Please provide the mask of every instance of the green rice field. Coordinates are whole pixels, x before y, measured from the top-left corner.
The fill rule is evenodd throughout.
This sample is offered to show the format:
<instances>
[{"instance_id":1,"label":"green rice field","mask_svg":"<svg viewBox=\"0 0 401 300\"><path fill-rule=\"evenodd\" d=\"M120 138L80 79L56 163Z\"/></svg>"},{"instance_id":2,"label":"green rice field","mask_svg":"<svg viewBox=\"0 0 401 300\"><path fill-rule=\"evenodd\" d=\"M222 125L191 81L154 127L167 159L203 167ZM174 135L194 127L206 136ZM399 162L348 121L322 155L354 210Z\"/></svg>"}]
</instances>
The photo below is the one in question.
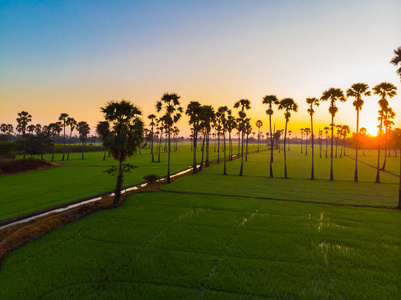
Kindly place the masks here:
<instances>
[{"instance_id":1,"label":"green rice field","mask_svg":"<svg viewBox=\"0 0 401 300\"><path fill-rule=\"evenodd\" d=\"M398 199L398 177L388 173L382 173L382 184L374 184L376 169L360 163L360 183L353 183L354 160L349 157L335 160L334 181L328 181L330 160L316 157L316 180L310 181L310 157L300 153L299 148L293 146L288 154L288 179L283 179L283 167L282 154L275 153L274 172L275 178L268 178L268 152L250 154L244 168L244 176L238 176L240 160L227 163L228 175L222 175L223 164L213 165L197 174L185 176L161 188L159 192L151 192L132 195L117 209L100 211L54 231L16 250L5 259L0 270L0 299L237 299L397 299L401 293L401 212L395 209ZM400 163L394 159L390 164Z\"/></svg>"}]
</instances>

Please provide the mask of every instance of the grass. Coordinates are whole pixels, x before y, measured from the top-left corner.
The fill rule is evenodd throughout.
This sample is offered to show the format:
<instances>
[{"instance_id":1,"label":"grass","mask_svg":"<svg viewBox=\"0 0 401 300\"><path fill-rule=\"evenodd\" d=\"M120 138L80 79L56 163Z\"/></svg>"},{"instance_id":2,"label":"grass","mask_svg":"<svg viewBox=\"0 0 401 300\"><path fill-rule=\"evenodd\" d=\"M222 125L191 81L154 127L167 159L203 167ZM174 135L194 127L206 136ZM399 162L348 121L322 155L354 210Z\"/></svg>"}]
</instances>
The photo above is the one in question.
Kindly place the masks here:
<instances>
[{"instance_id":1,"label":"grass","mask_svg":"<svg viewBox=\"0 0 401 300\"><path fill-rule=\"evenodd\" d=\"M252 154L244 167L245 176L239 178L239 159L228 164L229 176L222 175L222 164L214 165L195 175L187 176L163 187L163 191L137 194L127 199L123 206L116 209L100 211L57 230L11 253L2 263L0 275L0 299L59 298L84 299L159 298L184 299L246 299L269 298L293 299L394 299L400 296L401 216L398 210L377 208L373 206L394 206L398 178L383 173L384 184L373 184L375 169L361 166L362 183L352 183L353 164L350 158L336 159L335 182L328 182L328 159L323 159L317 166L317 180L313 181L307 179L310 170L309 157L292 150L289 159L289 180L267 177L266 153ZM276 177L282 176L282 160L277 154L274 169ZM373 207L357 207L366 204Z\"/></svg>"},{"instance_id":2,"label":"grass","mask_svg":"<svg viewBox=\"0 0 401 300\"><path fill-rule=\"evenodd\" d=\"M66 203L94 195L114 190L116 178L103 173L110 165L118 164L114 159L108 158L103 162L103 152L90 152L85 154L86 158L82 161L79 153L71 153L69 161L54 160L65 167L60 167L39 171L0 177L0 221L27 213L57 205ZM130 163L140 167L125 175L124 186L129 186L144 182L143 175L155 174L161 177L167 175L167 153L161 152L161 163L151 163L151 155L143 150L143 155L136 155L126 160ZM171 173L177 172L187 168L192 164L192 153L189 146L184 144L180 147L178 152L171 152ZM212 150L210 154L211 159L217 159L217 153ZM44 159L50 159L52 155L48 155ZM200 151L197 156L200 163ZM61 160L61 154L56 158Z\"/></svg>"}]
</instances>

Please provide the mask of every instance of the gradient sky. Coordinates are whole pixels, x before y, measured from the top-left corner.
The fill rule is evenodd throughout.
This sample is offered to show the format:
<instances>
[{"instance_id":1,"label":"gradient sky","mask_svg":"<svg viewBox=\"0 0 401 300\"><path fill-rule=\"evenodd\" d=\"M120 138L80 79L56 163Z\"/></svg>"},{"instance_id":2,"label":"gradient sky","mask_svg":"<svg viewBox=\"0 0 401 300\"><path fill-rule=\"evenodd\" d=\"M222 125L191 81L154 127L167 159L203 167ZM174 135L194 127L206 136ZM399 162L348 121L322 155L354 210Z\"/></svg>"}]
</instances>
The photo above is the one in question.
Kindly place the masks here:
<instances>
[{"instance_id":1,"label":"gradient sky","mask_svg":"<svg viewBox=\"0 0 401 300\"><path fill-rule=\"evenodd\" d=\"M301 128L310 126L305 99L309 97L320 97L323 91L331 87L343 88L344 92L354 83L365 82L371 87L385 81L396 84L399 95L389 101L396 114L396 127L401 127L401 90L400 79L395 73L396 68L388 63L394 55L393 50L401 45L401 0L384 0L256 1L183 1L36 1L0 0L0 123L16 123L17 112L25 110L32 114L34 123L46 124L57 121L60 114L66 112L78 121L86 120L93 129L102 118L99 108L111 100L128 99L140 107L145 117L155 111L155 103L166 92L174 92L181 96L181 103L184 109L191 100L215 106L226 105L230 107L240 98L250 99L252 108L248 114L254 124L258 118L264 122L263 131L268 131L266 107L260 103L265 94L276 94L279 98L292 97L299 105L299 111L291 117L289 128L295 133ZM367 97L361 113L361 126L365 126L371 134L377 125L378 96ZM355 111L350 98L346 103L340 103L335 124L348 124L355 131ZM316 129L326 127L331 121L327 102L316 109ZM284 114L276 111L272 118L277 128L284 128ZM177 124L186 133L189 127L185 118Z\"/></svg>"}]
</instances>

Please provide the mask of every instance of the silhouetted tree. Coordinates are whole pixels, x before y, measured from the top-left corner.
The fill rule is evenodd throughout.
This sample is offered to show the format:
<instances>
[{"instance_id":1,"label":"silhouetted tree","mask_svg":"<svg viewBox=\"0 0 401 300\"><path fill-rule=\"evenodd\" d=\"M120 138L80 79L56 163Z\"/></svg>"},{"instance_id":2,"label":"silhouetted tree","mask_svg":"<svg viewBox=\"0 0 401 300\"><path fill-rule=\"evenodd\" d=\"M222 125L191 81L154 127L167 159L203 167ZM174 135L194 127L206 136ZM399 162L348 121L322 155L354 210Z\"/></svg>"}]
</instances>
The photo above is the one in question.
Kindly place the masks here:
<instances>
[{"instance_id":1,"label":"silhouetted tree","mask_svg":"<svg viewBox=\"0 0 401 300\"><path fill-rule=\"evenodd\" d=\"M101 129L100 131L103 144L109 151L112 155L114 159L118 160L119 164L115 195L113 205L118 205L120 198L123 181L123 174L124 170L130 170L133 166L127 164L123 167L123 162L129 157L136 153L141 144L143 137L144 126L142 121L139 117L142 113L137 107L128 101L124 100L118 102L114 101L108 102L106 106L101 108L105 121L110 126L106 127L105 123L100 124Z\"/></svg>"},{"instance_id":2,"label":"silhouetted tree","mask_svg":"<svg viewBox=\"0 0 401 300\"><path fill-rule=\"evenodd\" d=\"M273 136L272 127L271 118L274 112L273 109L273 105L278 105L279 103L279 101L276 95L267 95L263 97L262 104L267 104L268 106L268 108L265 113L269 115L269 124L271 141L270 150L271 150L270 161L270 177L273 178L273 169L272 165L273 161Z\"/></svg>"},{"instance_id":3,"label":"silhouetted tree","mask_svg":"<svg viewBox=\"0 0 401 300\"><path fill-rule=\"evenodd\" d=\"M183 110L180 105L179 98L181 97L174 93L172 94L166 93L162 96L161 100L157 101L156 106L157 112L160 112L164 107L165 113L165 122L167 126L168 142L168 160L167 181L165 182L169 183L171 182L170 175L170 163L171 141L171 129L174 123L179 122L177 121L181 118L181 114Z\"/></svg>"},{"instance_id":4,"label":"silhouetted tree","mask_svg":"<svg viewBox=\"0 0 401 300\"><path fill-rule=\"evenodd\" d=\"M241 135L241 166L239 176L243 176L243 170L244 152L244 144L245 124L245 119L246 115L245 110L249 110L250 108L250 101L247 99L241 99L234 103L234 108L240 108L239 115L241 119L240 129Z\"/></svg>"},{"instance_id":5,"label":"silhouetted tree","mask_svg":"<svg viewBox=\"0 0 401 300\"><path fill-rule=\"evenodd\" d=\"M359 113L363 106L364 102L362 99L362 95L366 96L370 96L371 92L369 91L369 87L367 84L363 83L354 83L346 92L346 96L349 97L354 97L355 99L353 103L353 105L355 108L357 113L356 128L356 146L355 163L354 182L358 182L358 155L359 141L358 137L359 131Z\"/></svg>"},{"instance_id":6,"label":"silhouetted tree","mask_svg":"<svg viewBox=\"0 0 401 300\"><path fill-rule=\"evenodd\" d=\"M18 116L18 118L16 120L18 124L17 129L21 133L22 133L24 151L23 154L23 159L25 159L26 151L26 144L25 137L26 129L28 125L32 120L32 116L27 112L26 111L22 111L17 114Z\"/></svg>"},{"instance_id":7,"label":"silhouetted tree","mask_svg":"<svg viewBox=\"0 0 401 300\"><path fill-rule=\"evenodd\" d=\"M334 117L338 110L335 103L337 101L345 102L346 100L344 93L341 89L337 88L331 88L328 90L324 91L321 98L319 98L323 101L330 101L330 104L329 111L331 115L331 125L330 123L331 129L331 160L330 177L330 181L334 181L333 168L333 160L334 132Z\"/></svg>"},{"instance_id":8,"label":"silhouetted tree","mask_svg":"<svg viewBox=\"0 0 401 300\"><path fill-rule=\"evenodd\" d=\"M284 137L284 178L286 179L288 178L287 173L286 149L286 144L287 128L289 120L291 115L290 111L297 112L298 110L298 106L292 98L285 98L280 101L280 103L278 107L279 110L284 110L284 114L286 122L285 124Z\"/></svg>"},{"instance_id":9,"label":"silhouetted tree","mask_svg":"<svg viewBox=\"0 0 401 300\"><path fill-rule=\"evenodd\" d=\"M312 161L311 176L311 180L314 180L314 139L313 122L313 118L314 110L313 106L317 106L317 108L320 104L319 102L320 100L314 97L312 98L308 98L306 99L306 103L309 104L309 107L307 111L309 113L311 121L311 129L312 147Z\"/></svg>"}]
</instances>

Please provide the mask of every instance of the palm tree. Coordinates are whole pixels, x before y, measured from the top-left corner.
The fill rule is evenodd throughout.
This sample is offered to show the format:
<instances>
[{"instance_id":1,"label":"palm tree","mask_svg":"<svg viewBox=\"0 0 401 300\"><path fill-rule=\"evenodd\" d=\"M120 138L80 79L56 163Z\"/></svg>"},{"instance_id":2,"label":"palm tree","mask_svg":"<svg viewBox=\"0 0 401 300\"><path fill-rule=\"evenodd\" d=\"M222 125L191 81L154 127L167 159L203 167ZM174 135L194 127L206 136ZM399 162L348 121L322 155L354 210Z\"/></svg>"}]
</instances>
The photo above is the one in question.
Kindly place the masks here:
<instances>
[{"instance_id":1,"label":"palm tree","mask_svg":"<svg viewBox=\"0 0 401 300\"><path fill-rule=\"evenodd\" d=\"M246 115L245 110L249 110L250 108L250 101L247 99L241 99L234 103L234 108L241 108L239 112L239 115L241 119L241 127L240 125L241 132L241 136L242 140L241 145L241 166L239 176L243 176L243 172L244 150L244 144L245 124L245 119Z\"/></svg>"},{"instance_id":2,"label":"palm tree","mask_svg":"<svg viewBox=\"0 0 401 300\"><path fill-rule=\"evenodd\" d=\"M343 125L341 129L341 134L343 137L343 142L341 148L342 149L344 149L340 151L340 159L342 156L342 152L344 152L344 156L346 156L345 148L345 144L347 135L351 132L349 126L347 125Z\"/></svg>"},{"instance_id":3,"label":"palm tree","mask_svg":"<svg viewBox=\"0 0 401 300\"><path fill-rule=\"evenodd\" d=\"M327 152L328 148L327 150L328 146L328 134L330 129L327 125L325 128L324 126L324 130L326 137L326 142L325 140L326 146L326 152L325 156L327 159L328 155L328 150Z\"/></svg>"},{"instance_id":4,"label":"palm tree","mask_svg":"<svg viewBox=\"0 0 401 300\"><path fill-rule=\"evenodd\" d=\"M25 159L26 151L26 141L25 137L26 129L28 125L32 120L32 116L27 112L26 111L22 111L17 114L18 116L19 117L15 120L18 122L18 127L23 136L23 146L24 150L23 155L23 159Z\"/></svg>"},{"instance_id":5,"label":"palm tree","mask_svg":"<svg viewBox=\"0 0 401 300\"><path fill-rule=\"evenodd\" d=\"M309 104L308 112L310 116L311 120L311 129L312 147L312 163L311 176L311 180L314 180L314 140L313 121L313 117L314 111L313 106L317 106L317 108L320 104L319 101L321 100L314 97L312 98L308 98L306 99L306 103Z\"/></svg>"},{"instance_id":6,"label":"palm tree","mask_svg":"<svg viewBox=\"0 0 401 300\"><path fill-rule=\"evenodd\" d=\"M371 92L369 91L369 87L367 84L363 83L354 83L346 92L346 96L349 97L354 97L355 99L353 103L353 105L355 108L357 113L356 130L356 146L355 165L354 182L358 182L358 155L359 141L358 137L359 129L359 113L363 106L364 102L362 99L362 95L366 96L370 96Z\"/></svg>"},{"instance_id":7,"label":"palm tree","mask_svg":"<svg viewBox=\"0 0 401 300\"><path fill-rule=\"evenodd\" d=\"M82 121L77 124L77 131L78 129L80 139L82 143L82 161L84 158L84 146L85 146L88 135L90 133L90 129L89 125L86 121Z\"/></svg>"},{"instance_id":8,"label":"palm tree","mask_svg":"<svg viewBox=\"0 0 401 300\"><path fill-rule=\"evenodd\" d=\"M305 154L307 157L308 153L308 145L309 135L311 131L311 129L309 128L304 128L305 142Z\"/></svg>"},{"instance_id":9,"label":"palm tree","mask_svg":"<svg viewBox=\"0 0 401 300\"><path fill-rule=\"evenodd\" d=\"M290 129L288 132L289 137L287 138L289 138L288 141L288 151L290 151L291 138L292 132Z\"/></svg>"},{"instance_id":10,"label":"palm tree","mask_svg":"<svg viewBox=\"0 0 401 300\"><path fill-rule=\"evenodd\" d=\"M331 129L331 162L330 177L330 181L334 181L333 170L333 156L334 134L334 119L336 112L337 114L338 109L335 104L336 100L337 101L345 102L346 100L344 93L341 89L337 88L330 88L330 89L323 92L321 99L323 101L330 101L330 104L329 111L331 115L331 125L330 123Z\"/></svg>"},{"instance_id":11,"label":"palm tree","mask_svg":"<svg viewBox=\"0 0 401 300\"><path fill-rule=\"evenodd\" d=\"M210 134L212 126L211 125L214 121L215 117L215 113L214 108L210 105L203 105L201 109L201 119L203 123L204 131L204 143L202 149L202 158L203 156L206 151L205 168L209 166L210 138ZM202 161L203 163L203 158Z\"/></svg>"},{"instance_id":12,"label":"palm tree","mask_svg":"<svg viewBox=\"0 0 401 300\"><path fill-rule=\"evenodd\" d=\"M266 112L269 116L269 124L271 141L270 146L271 153L270 158L270 177L273 178L273 169L272 165L273 161L273 136L272 127L271 118L274 112L273 111L273 105L278 105L279 103L279 101L276 95L267 95L263 97L262 105L263 104L267 104L268 106L268 110L267 108Z\"/></svg>"},{"instance_id":13,"label":"palm tree","mask_svg":"<svg viewBox=\"0 0 401 300\"><path fill-rule=\"evenodd\" d=\"M62 160L63 162L65 157L65 153L66 135L65 130L66 126L66 122L68 115L67 113L62 113L59 118L59 121L62 121L62 125L64 133L63 136L63 145L64 143L63 152Z\"/></svg>"},{"instance_id":14,"label":"palm tree","mask_svg":"<svg viewBox=\"0 0 401 300\"><path fill-rule=\"evenodd\" d=\"M232 111L230 110L228 110L227 114L228 114L227 118L226 127L227 130L229 135L229 161L232 161L233 159L233 150L232 139L232 135L231 137L232 130L237 128L237 124L236 120L234 116L232 116Z\"/></svg>"},{"instance_id":15,"label":"palm tree","mask_svg":"<svg viewBox=\"0 0 401 300\"><path fill-rule=\"evenodd\" d=\"M388 104L387 97L393 98L396 94L397 87L390 83L384 82L373 87L373 93L380 96L380 100L378 102L380 106L381 110L379 112L380 121L379 130L379 140L382 135L383 123L383 118L388 108ZM380 151L381 153L380 141L378 144L378 155L377 170L375 183L380 183Z\"/></svg>"},{"instance_id":16,"label":"palm tree","mask_svg":"<svg viewBox=\"0 0 401 300\"><path fill-rule=\"evenodd\" d=\"M256 124L256 126L258 129L258 145L257 152L259 152L260 138L260 129L263 125L262 121L261 120L257 120L255 126Z\"/></svg>"},{"instance_id":17,"label":"palm tree","mask_svg":"<svg viewBox=\"0 0 401 300\"><path fill-rule=\"evenodd\" d=\"M122 100L119 102L114 101L108 102L106 106L101 108L105 120L97 125L103 129L99 130L104 145L112 155L114 159L119 161L118 174L115 195L113 205L118 205L120 199L123 180L123 173L127 166L123 166L123 162L129 157L136 153L142 141L143 137L144 126L142 121L139 117L142 113L137 107L128 101ZM106 122L108 126L106 128Z\"/></svg>"},{"instance_id":18,"label":"palm tree","mask_svg":"<svg viewBox=\"0 0 401 300\"><path fill-rule=\"evenodd\" d=\"M67 160L69 160L70 149L72 134L73 130L75 129L77 125L77 121L74 118L68 117L66 121L66 125L69 126L70 126L70 130L69 145L67 153Z\"/></svg>"},{"instance_id":19,"label":"palm tree","mask_svg":"<svg viewBox=\"0 0 401 300\"><path fill-rule=\"evenodd\" d=\"M225 132L227 128L227 121L226 114L230 114L231 116L231 110L229 110L227 106L222 106L218 108L218 115L220 119L222 127L223 143L223 156L224 162L223 175L226 175L226 145Z\"/></svg>"},{"instance_id":20,"label":"palm tree","mask_svg":"<svg viewBox=\"0 0 401 300\"><path fill-rule=\"evenodd\" d=\"M298 110L298 106L292 98L285 98L280 101L280 103L278 107L279 110L283 110L285 111L284 115L286 120L284 134L284 178L286 179L288 178L287 173L286 151L286 145L287 125L288 123L291 115L290 111L297 112Z\"/></svg>"},{"instance_id":21,"label":"palm tree","mask_svg":"<svg viewBox=\"0 0 401 300\"><path fill-rule=\"evenodd\" d=\"M250 124L250 118L246 118L245 122L245 126L246 142L246 148L245 161L247 161L248 153L248 149L249 135L251 134L252 130L252 128Z\"/></svg>"},{"instance_id":22,"label":"palm tree","mask_svg":"<svg viewBox=\"0 0 401 300\"><path fill-rule=\"evenodd\" d=\"M320 158L322 158L322 144L323 130L319 129L319 146Z\"/></svg>"},{"instance_id":23,"label":"palm tree","mask_svg":"<svg viewBox=\"0 0 401 300\"><path fill-rule=\"evenodd\" d=\"M395 116L396 115L392 108L388 107L386 112L385 113L383 123L386 130L385 133L385 155L383 165L380 170L384 171L386 166L387 157L388 145L389 134L391 130L391 126L395 124L394 123L392 120Z\"/></svg>"},{"instance_id":24,"label":"palm tree","mask_svg":"<svg viewBox=\"0 0 401 300\"><path fill-rule=\"evenodd\" d=\"M301 154L303 154L303 139L305 131L305 129L303 128L300 129L301 137Z\"/></svg>"},{"instance_id":25,"label":"palm tree","mask_svg":"<svg viewBox=\"0 0 401 300\"><path fill-rule=\"evenodd\" d=\"M109 131L110 129L110 125L108 121L102 121L97 124L96 131L100 138L101 138L106 135ZM106 158L106 150L107 148L105 147L104 155L103 160L107 159Z\"/></svg>"},{"instance_id":26,"label":"palm tree","mask_svg":"<svg viewBox=\"0 0 401 300\"><path fill-rule=\"evenodd\" d=\"M150 114L149 116L148 114L148 120L149 118L151 120L150 124L151 128L151 149L152 159L152 163L154 163L154 153L153 149L154 141L154 128L156 124L155 123L156 116L154 114Z\"/></svg>"},{"instance_id":27,"label":"palm tree","mask_svg":"<svg viewBox=\"0 0 401 300\"><path fill-rule=\"evenodd\" d=\"M336 140L336 151L335 158L337 158L338 146L339 138L342 133L342 125L338 124L339 125L336 125L337 130L336 133L337 133Z\"/></svg>"},{"instance_id":28,"label":"palm tree","mask_svg":"<svg viewBox=\"0 0 401 300\"><path fill-rule=\"evenodd\" d=\"M398 47L398 48L394 50L395 55L390 62L392 64L395 66L399 65L400 66L396 71L396 72L400 77L401 79L401 47Z\"/></svg>"},{"instance_id":29,"label":"palm tree","mask_svg":"<svg viewBox=\"0 0 401 300\"><path fill-rule=\"evenodd\" d=\"M189 122L193 127L193 149L192 147L193 153L193 173L194 175L197 171L197 166L196 168L197 162L196 156L197 148L197 143L198 135L200 128L200 121L201 105L199 102L195 101L191 101L188 105L185 113L190 117Z\"/></svg>"},{"instance_id":30,"label":"palm tree","mask_svg":"<svg viewBox=\"0 0 401 300\"><path fill-rule=\"evenodd\" d=\"M174 123L179 122L177 121L181 118L181 114L183 110L180 105L179 98L181 97L174 93L172 94L166 93L162 96L161 100L157 101L156 106L157 112L160 112L164 107L167 128L168 138L168 160L167 181L165 182L169 183L171 182L170 175L170 163L171 141L171 129Z\"/></svg>"},{"instance_id":31,"label":"palm tree","mask_svg":"<svg viewBox=\"0 0 401 300\"><path fill-rule=\"evenodd\" d=\"M62 131L61 126L61 122L57 122L53 123L50 123L48 126L49 133L52 135L53 143L53 150L52 157L51 161L54 161L55 147L55 136L59 134Z\"/></svg>"}]
</instances>

